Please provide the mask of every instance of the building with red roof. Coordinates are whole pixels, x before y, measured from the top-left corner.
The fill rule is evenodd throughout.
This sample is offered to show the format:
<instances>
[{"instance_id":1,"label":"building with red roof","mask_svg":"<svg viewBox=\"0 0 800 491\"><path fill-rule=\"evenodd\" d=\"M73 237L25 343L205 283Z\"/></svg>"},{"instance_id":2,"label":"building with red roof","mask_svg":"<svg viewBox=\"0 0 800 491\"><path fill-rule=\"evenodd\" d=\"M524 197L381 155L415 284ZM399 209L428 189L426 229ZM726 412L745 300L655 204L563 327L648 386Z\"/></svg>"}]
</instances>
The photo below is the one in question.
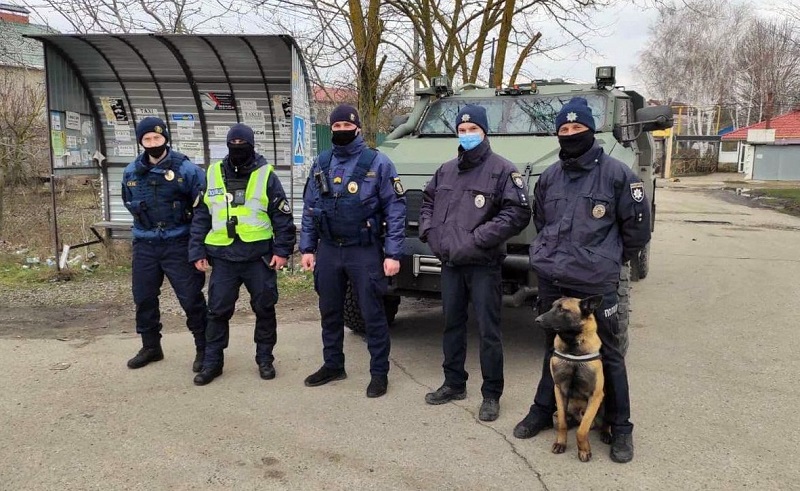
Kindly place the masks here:
<instances>
[{"instance_id":1,"label":"building with red roof","mask_svg":"<svg viewBox=\"0 0 800 491\"><path fill-rule=\"evenodd\" d=\"M773 118L769 122L769 129L765 120L758 123L732 131L722 136L722 141L738 142L738 169L747 179L764 180L795 180L800 181L800 107L790 112Z\"/></svg>"}]
</instances>

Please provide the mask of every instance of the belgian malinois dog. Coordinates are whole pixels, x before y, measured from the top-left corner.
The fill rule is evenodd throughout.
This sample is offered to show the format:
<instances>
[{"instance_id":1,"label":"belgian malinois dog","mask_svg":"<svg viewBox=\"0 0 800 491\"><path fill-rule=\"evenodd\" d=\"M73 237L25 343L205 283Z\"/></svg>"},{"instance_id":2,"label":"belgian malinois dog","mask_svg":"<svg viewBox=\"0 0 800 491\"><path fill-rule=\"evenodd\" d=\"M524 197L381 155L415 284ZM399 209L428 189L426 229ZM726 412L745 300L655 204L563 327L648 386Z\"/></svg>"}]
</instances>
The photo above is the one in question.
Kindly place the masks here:
<instances>
[{"instance_id":1,"label":"belgian malinois dog","mask_svg":"<svg viewBox=\"0 0 800 491\"><path fill-rule=\"evenodd\" d=\"M583 462L588 462L592 455L588 435L604 397L604 377L600 355L601 341L597 333L597 325L593 312L602 305L603 295L595 295L582 300L575 298L565 297L557 300L549 311L538 316L535 320L535 324L556 334L554 345L554 352L550 362L550 369L555 385L555 397L557 405L557 438L552 447L552 453L565 453L567 438L567 414L580 423L576 434L579 459Z\"/></svg>"}]
</instances>

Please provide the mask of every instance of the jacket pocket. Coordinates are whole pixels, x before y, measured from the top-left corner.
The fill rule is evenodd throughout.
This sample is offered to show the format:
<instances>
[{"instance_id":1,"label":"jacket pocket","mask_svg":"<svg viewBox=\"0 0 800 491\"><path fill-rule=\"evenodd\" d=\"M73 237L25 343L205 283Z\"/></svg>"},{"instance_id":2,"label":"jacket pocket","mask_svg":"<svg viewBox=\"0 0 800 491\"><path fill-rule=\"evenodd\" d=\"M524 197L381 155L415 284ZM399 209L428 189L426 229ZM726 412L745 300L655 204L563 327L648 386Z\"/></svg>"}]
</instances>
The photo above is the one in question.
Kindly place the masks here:
<instances>
[{"instance_id":1,"label":"jacket pocket","mask_svg":"<svg viewBox=\"0 0 800 491\"><path fill-rule=\"evenodd\" d=\"M578 244L584 246L593 246L604 241L616 222L616 211L613 197L602 193L593 193L578 197L573 218L572 238Z\"/></svg>"},{"instance_id":2,"label":"jacket pocket","mask_svg":"<svg viewBox=\"0 0 800 491\"><path fill-rule=\"evenodd\" d=\"M489 192L477 189L464 190L458 202L453 203L453 207L457 207L456 225L467 230L472 231L478 226L488 221L496 215L497 211L497 207L494 194Z\"/></svg>"},{"instance_id":3,"label":"jacket pocket","mask_svg":"<svg viewBox=\"0 0 800 491\"><path fill-rule=\"evenodd\" d=\"M433 211L431 217L431 229L445 222L447 218L453 191L451 187L447 186L442 186L436 189L436 193L434 198Z\"/></svg>"}]
</instances>

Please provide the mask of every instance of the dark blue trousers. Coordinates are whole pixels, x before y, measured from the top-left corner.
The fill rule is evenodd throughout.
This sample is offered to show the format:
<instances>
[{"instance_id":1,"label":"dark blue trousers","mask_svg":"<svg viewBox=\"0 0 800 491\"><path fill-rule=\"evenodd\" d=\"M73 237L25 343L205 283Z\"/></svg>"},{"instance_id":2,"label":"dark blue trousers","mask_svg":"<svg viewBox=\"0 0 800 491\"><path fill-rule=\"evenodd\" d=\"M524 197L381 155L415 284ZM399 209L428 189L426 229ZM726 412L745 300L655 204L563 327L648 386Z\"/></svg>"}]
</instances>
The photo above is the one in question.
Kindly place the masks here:
<instances>
[{"instance_id":1,"label":"dark blue trousers","mask_svg":"<svg viewBox=\"0 0 800 491\"><path fill-rule=\"evenodd\" d=\"M136 306L136 331L141 335L144 348L160 346L162 324L160 320L159 297L165 274L168 279L187 317L186 325L194 336L196 349L200 350L205 347L205 332L207 320L207 307L202 291L205 280L205 275L188 262L188 238L153 241L137 239L133 240L132 261L132 290L134 302Z\"/></svg>"},{"instance_id":2,"label":"dark blue trousers","mask_svg":"<svg viewBox=\"0 0 800 491\"><path fill-rule=\"evenodd\" d=\"M484 398L499 399L504 389L503 362L503 351L500 321L502 302L501 279L501 266L454 266L442 265L442 299L445 322L443 341L445 385L459 389L465 389L468 376L465 366L467 347L467 315L468 302L472 302L476 316L480 337L480 359L483 382L481 391Z\"/></svg>"},{"instance_id":3,"label":"dark blue trousers","mask_svg":"<svg viewBox=\"0 0 800 491\"><path fill-rule=\"evenodd\" d=\"M321 241L317 251L316 265L314 271L315 285L319 298L322 332L324 367L339 369L345 367L345 359L343 351L344 329L344 320L343 313L347 279L351 282L358 299L358 304L365 323L368 348L371 356L370 371L372 375L386 375L389 370L390 337L382 298L388 290L388 282L383 272L383 254L379 244L367 246L339 246L326 243Z\"/></svg>"},{"instance_id":4,"label":"dark blue trousers","mask_svg":"<svg viewBox=\"0 0 800 491\"><path fill-rule=\"evenodd\" d=\"M630 409L629 388L625 360L617 342L617 335L619 327L617 312L618 300L616 288L604 295L603 303L594 313L598 327L597 331L602 343L601 354L605 380L604 393L605 421L610 424L613 433L622 434L631 434L634 426L630 421ZM531 410L550 418L556 409L554 390L554 384L550 370L550 361L553 351L554 333L548 332L546 336L545 353L541 377ZM565 296L579 298L588 298L591 294L559 287L539 276L538 282L539 294L538 307L540 314L548 311L556 300Z\"/></svg>"},{"instance_id":5,"label":"dark blue trousers","mask_svg":"<svg viewBox=\"0 0 800 491\"><path fill-rule=\"evenodd\" d=\"M206 333L206 352L203 367L223 366L224 362L223 350L228 347L229 337L229 322L234 313L241 285L244 284L251 297L250 305L256 317L254 336L256 347L255 361L259 364L274 361L273 350L277 340L277 324L275 306L278 300L277 275L263 260L240 262L232 262L214 257L209 285L209 310L208 327Z\"/></svg>"}]
</instances>

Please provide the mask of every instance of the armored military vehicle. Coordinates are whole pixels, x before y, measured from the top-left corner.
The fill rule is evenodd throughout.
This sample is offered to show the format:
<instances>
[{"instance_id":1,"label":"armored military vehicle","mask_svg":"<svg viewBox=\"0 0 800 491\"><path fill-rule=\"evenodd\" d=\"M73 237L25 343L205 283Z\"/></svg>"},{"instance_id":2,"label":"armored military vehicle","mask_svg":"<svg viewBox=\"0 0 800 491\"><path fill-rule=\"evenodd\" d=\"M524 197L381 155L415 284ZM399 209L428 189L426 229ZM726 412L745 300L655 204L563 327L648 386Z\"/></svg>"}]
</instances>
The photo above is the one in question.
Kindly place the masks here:
<instances>
[{"instance_id":1,"label":"armored military vehicle","mask_svg":"<svg viewBox=\"0 0 800 491\"><path fill-rule=\"evenodd\" d=\"M437 298L440 294L440 262L418 238L418 219L423 189L441 164L457 155L458 142L455 129L455 116L465 104L479 104L486 108L490 127L489 136L493 150L516 164L532 195L536 179L550 165L558 160L559 147L554 120L560 108L574 96L585 97L594 113L598 139L607 153L629 165L644 182L655 215L654 145L650 131L672 127L672 112L668 106L645 106L644 98L636 92L615 87L615 67L598 67L595 84L573 84L559 80L536 80L510 87L485 88L474 84L452 89L446 77L434 77L429 87L416 92L418 99L412 113L395 120L396 126L379 148L392 159L402 179L408 205L405 249L400 274L391 280L390 294L385 303L390 322L395 317L401 296ZM536 277L529 267L529 245L537 232L532 222L522 233L507 242L507 256L503 265L504 304L517 307L532 304L536 294ZM627 327L629 280L641 280L648 274L649 252L648 247L629 265L622 266L620 287L620 321ZM359 332L364 326L351 296L347 306L346 325Z\"/></svg>"}]
</instances>

